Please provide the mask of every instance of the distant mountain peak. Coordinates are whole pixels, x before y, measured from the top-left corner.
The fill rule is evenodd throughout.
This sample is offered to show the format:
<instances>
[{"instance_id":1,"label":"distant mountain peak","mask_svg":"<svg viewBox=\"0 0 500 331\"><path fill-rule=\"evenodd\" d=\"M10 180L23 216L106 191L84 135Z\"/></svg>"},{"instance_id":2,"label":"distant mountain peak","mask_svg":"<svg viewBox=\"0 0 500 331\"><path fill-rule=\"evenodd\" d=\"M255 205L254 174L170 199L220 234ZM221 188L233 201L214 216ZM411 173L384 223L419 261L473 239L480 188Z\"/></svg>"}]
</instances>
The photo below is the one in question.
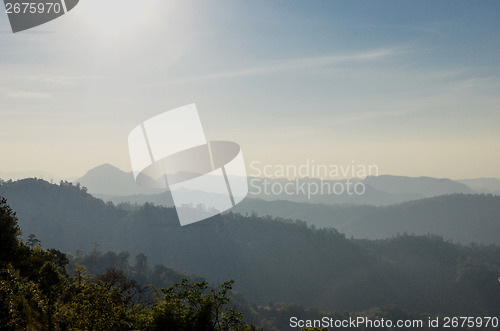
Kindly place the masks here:
<instances>
[{"instance_id":1,"label":"distant mountain peak","mask_svg":"<svg viewBox=\"0 0 500 331\"><path fill-rule=\"evenodd\" d=\"M83 186L87 187L89 193L93 194L121 196L127 195L160 193L160 190L143 188L138 186L135 181L132 172L126 172L111 164L105 163L91 169L83 176L75 180L74 183L79 183Z\"/></svg>"},{"instance_id":2,"label":"distant mountain peak","mask_svg":"<svg viewBox=\"0 0 500 331\"><path fill-rule=\"evenodd\" d=\"M102 172L106 171L107 172L111 172L109 171L120 173L126 173L126 172L113 165L108 163L104 163L104 164L99 165L87 171L87 174L91 173Z\"/></svg>"},{"instance_id":3,"label":"distant mountain peak","mask_svg":"<svg viewBox=\"0 0 500 331\"><path fill-rule=\"evenodd\" d=\"M387 192L392 194L411 193L422 198L436 196L445 194L462 193L470 194L475 192L471 188L464 184L447 178L436 178L424 176L418 177L397 176L391 175L383 175L379 176L370 176L365 179L365 183L379 190Z\"/></svg>"}]
</instances>

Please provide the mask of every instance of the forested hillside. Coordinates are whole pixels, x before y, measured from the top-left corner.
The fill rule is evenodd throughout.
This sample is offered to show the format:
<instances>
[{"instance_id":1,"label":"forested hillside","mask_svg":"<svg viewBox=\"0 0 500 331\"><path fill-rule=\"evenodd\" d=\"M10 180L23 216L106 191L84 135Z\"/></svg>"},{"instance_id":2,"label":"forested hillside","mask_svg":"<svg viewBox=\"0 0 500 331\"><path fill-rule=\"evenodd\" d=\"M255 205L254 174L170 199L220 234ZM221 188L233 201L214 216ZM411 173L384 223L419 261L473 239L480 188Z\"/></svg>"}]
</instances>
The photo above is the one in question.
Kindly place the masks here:
<instances>
[{"instance_id":1,"label":"forested hillside","mask_svg":"<svg viewBox=\"0 0 500 331\"><path fill-rule=\"evenodd\" d=\"M500 244L500 197L488 194L453 194L402 203L389 206L370 206L336 205L297 203L289 201L266 201L254 199L246 199L232 210L245 214L253 212L259 216L269 216L304 220L309 224L318 227L333 227L350 237L373 239L381 239L390 238L398 234L408 233L420 235L437 234L448 240L465 244L473 243L492 244Z\"/></svg>"},{"instance_id":2,"label":"forested hillside","mask_svg":"<svg viewBox=\"0 0 500 331\"><path fill-rule=\"evenodd\" d=\"M142 286L132 279L128 278L122 270L110 268L100 275L89 275L83 266L76 266L71 274L67 273L66 266L68 259L62 252L52 249L47 251L40 246L36 236L31 235L27 245L18 240L19 229L15 215L4 199L0 199L0 330L7 330L180 330L195 330L220 331L225 330L244 331L257 330L252 326L247 326L241 313L232 308L229 297L233 281L227 281L218 286L210 287L206 281L190 281L184 278L159 292L149 287Z\"/></svg>"},{"instance_id":3,"label":"forested hillside","mask_svg":"<svg viewBox=\"0 0 500 331\"><path fill-rule=\"evenodd\" d=\"M462 246L447 242L437 236L420 236L403 235L382 241L351 240L333 229L314 229L299 221L290 221L268 217L246 216L231 213L217 216L205 221L184 227L178 226L175 210L147 204L138 208L115 207L87 194L84 189L65 183L53 185L43 181L33 179L3 184L1 193L18 212L21 227L26 235L34 232L44 246L75 254L77 250L88 252L97 247L103 251L128 252L133 256L142 253L148 257L151 264L162 264L180 271L205 277L209 282L220 283L228 279L236 279L235 289L252 302L263 305L272 302L288 302L329 311L345 310L358 311L388 305L419 312L451 314L494 314L500 309L500 288L497 280L500 275L500 249L496 246Z\"/></svg>"}]
</instances>

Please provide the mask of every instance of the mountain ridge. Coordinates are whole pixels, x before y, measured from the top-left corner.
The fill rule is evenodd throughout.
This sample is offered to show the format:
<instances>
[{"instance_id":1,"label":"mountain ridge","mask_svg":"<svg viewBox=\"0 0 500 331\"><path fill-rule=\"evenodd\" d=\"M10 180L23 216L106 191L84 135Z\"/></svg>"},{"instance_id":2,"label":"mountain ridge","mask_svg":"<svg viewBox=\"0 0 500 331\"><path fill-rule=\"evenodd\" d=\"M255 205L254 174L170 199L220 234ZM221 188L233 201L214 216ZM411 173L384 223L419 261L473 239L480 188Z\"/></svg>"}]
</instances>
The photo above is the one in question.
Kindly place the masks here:
<instances>
[{"instance_id":1,"label":"mountain ridge","mask_svg":"<svg viewBox=\"0 0 500 331\"><path fill-rule=\"evenodd\" d=\"M344 193L338 195L334 191L336 185L343 189L348 187L346 180L323 180L315 178L298 178L294 181L283 178L267 178L249 177L249 197L262 199L267 201L286 200L297 202L324 203L330 204L389 205L423 198L456 193L472 194L477 192L461 182L445 178L436 178L424 176L414 177L387 175L369 176L364 179L349 179L352 184L363 183L365 191L361 195ZM136 185L132 173L123 171L109 163L90 169L84 176L72 182L79 183L86 187L90 193L110 201L119 202L144 203L147 199L146 195L160 194L165 193L161 190L144 188ZM310 192L303 193L300 186L305 184L315 188L327 187L332 190L321 194L309 194ZM284 186L291 186L294 194L287 194L284 190ZM274 194L269 188L277 187L281 192ZM157 202L162 201L157 197L151 196L151 200ZM165 205L172 206L172 201L165 201Z\"/></svg>"},{"instance_id":2,"label":"mountain ridge","mask_svg":"<svg viewBox=\"0 0 500 331\"><path fill-rule=\"evenodd\" d=\"M92 194L115 195L119 196L123 195L146 194L153 194L160 193L162 190L145 188L136 184L132 172L126 172L108 163L105 163L89 170L81 177L73 181L75 183L79 183L87 188L88 192Z\"/></svg>"},{"instance_id":3,"label":"mountain ridge","mask_svg":"<svg viewBox=\"0 0 500 331\"><path fill-rule=\"evenodd\" d=\"M145 254L153 264L160 263L189 274L203 275L210 283L233 278L237 280L235 290L244 294L247 299L260 304L272 302L292 302L329 311L341 310L360 311L378 306L395 305L406 310L447 314L483 314L496 313L500 309L498 281L500 270L500 248L496 246L463 246L450 243L437 236L414 236L403 234L388 239L375 241L349 239L334 229L315 229L300 221L227 213L181 228L174 209L146 204L133 209L120 208L91 196L80 186L69 183L51 184L43 180L28 179L3 183L0 187L0 195L7 197L9 205L16 211L24 236L34 233L45 247L55 248L65 252L90 251L98 247L103 251L128 252L133 256L139 253ZM439 198L430 199L439 203Z\"/></svg>"}]
</instances>

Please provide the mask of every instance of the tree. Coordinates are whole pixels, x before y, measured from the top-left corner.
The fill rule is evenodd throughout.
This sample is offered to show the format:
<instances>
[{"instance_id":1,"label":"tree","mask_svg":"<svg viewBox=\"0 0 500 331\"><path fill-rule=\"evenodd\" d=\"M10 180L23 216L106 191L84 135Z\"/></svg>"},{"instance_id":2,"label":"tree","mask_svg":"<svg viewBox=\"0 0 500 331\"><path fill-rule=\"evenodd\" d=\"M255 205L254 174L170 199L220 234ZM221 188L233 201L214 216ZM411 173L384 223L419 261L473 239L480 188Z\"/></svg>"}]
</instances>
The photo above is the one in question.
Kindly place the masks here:
<instances>
[{"instance_id":1,"label":"tree","mask_svg":"<svg viewBox=\"0 0 500 331\"><path fill-rule=\"evenodd\" d=\"M184 278L181 282L162 290L164 296L161 302L153 308L153 319L151 325L151 330L188 330L211 331L247 330L248 328L241 313L228 306L230 299L228 295L234 281L232 280L223 283L217 288L209 288L207 281L197 282L191 282Z\"/></svg>"},{"instance_id":2,"label":"tree","mask_svg":"<svg viewBox=\"0 0 500 331\"><path fill-rule=\"evenodd\" d=\"M35 234L31 234L28 236L27 245L31 248L32 248L36 246L41 244L41 241L38 239L37 239Z\"/></svg>"},{"instance_id":3,"label":"tree","mask_svg":"<svg viewBox=\"0 0 500 331\"><path fill-rule=\"evenodd\" d=\"M132 324L130 320L127 316L127 308L125 304L117 301L114 293L108 290L106 284L99 282L83 285L80 287L79 291L66 306L67 314L66 321L68 329L73 330L128 330L132 329Z\"/></svg>"},{"instance_id":4,"label":"tree","mask_svg":"<svg viewBox=\"0 0 500 331\"><path fill-rule=\"evenodd\" d=\"M41 316L41 312L45 307L42 297L37 285L32 281L28 281L20 277L18 272L13 269L9 266L0 270L0 329L5 330L32 330L43 329L43 325Z\"/></svg>"},{"instance_id":5,"label":"tree","mask_svg":"<svg viewBox=\"0 0 500 331\"><path fill-rule=\"evenodd\" d=\"M101 282L106 288L110 292L114 293L116 302L125 304L127 306L131 304L140 301L140 297L142 290L135 280L131 280L127 277L123 271L115 268L108 268L105 274L99 275L94 278L94 282Z\"/></svg>"},{"instance_id":6,"label":"tree","mask_svg":"<svg viewBox=\"0 0 500 331\"><path fill-rule=\"evenodd\" d=\"M147 256L141 253L139 253L135 258L136 262L135 263L135 270L138 274L147 275L148 271L149 271L148 260Z\"/></svg>"},{"instance_id":7,"label":"tree","mask_svg":"<svg viewBox=\"0 0 500 331\"><path fill-rule=\"evenodd\" d=\"M45 303L44 316L46 320L44 324L46 324L48 330L54 330L56 322L55 319L56 312L58 308L57 304L58 298L62 296L63 294L66 283L66 279L60 272L57 266L52 262L46 262L39 271L39 287L46 300L42 300Z\"/></svg>"},{"instance_id":8,"label":"tree","mask_svg":"<svg viewBox=\"0 0 500 331\"><path fill-rule=\"evenodd\" d=\"M17 219L14 212L12 210L7 204L6 198L0 197L0 267L4 266L18 257L19 249L20 244L17 238L21 233L17 223Z\"/></svg>"},{"instance_id":9,"label":"tree","mask_svg":"<svg viewBox=\"0 0 500 331\"><path fill-rule=\"evenodd\" d=\"M69 262L69 258L65 254L58 250L54 249L49 249L48 251L53 257L53 261L62 273L66 275L66 266Z\"/></svg>"}]
</instances>

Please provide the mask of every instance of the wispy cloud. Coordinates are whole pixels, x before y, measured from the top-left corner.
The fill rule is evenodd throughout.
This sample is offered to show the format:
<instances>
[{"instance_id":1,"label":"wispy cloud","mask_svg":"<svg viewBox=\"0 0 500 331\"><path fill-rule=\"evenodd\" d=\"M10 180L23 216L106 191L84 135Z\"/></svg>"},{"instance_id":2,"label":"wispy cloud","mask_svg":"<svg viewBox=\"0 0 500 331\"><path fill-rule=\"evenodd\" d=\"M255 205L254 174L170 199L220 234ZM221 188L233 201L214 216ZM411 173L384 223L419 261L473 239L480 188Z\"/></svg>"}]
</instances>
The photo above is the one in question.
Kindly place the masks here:
<instances>
[{"instance_id":1,"label":"wispy cloud","mask_svg":"<svg viewBox=\"0 0 500 331\"><path fill-rule=\"evenodd\" d=\"M352 122L356 122L369 120L382 118L386 118L397 117L409 114L414 112L416 110L408 109L400 109L402 110L379 111L375 111L363 113L352 114L343 116L339 116L334 118L335 123L340 124L344 124Z\"/></svg>"},{"instance_id":2,"label":"wispy cloud","mask_svg":"<svg viewBox=\"0 0 500 331\"><path fill-rule=\"evenodd\" d=\"M246 68L238 70L201 75L173 81L169 83L182 83L221 79L232 78L246 76L259 75L283 71L303 69L326 66L344 63L361 63L378 60L400 54L409 52L409 49L395 48L384 48L362 52L340 55L331 55L323 56L288 59L284 59L275 64Z\"/></svg>"},{"instance_id":3,"label":"wispy cloud","mask_svg":"<svg viewBox=\"0 0 500 331\"><path fill-rule=\"evenodd\" d=\"M35 99L44 99L51 98L52 94L47 93L43 92L30 91L22 90L16 90L8 89L0 87L0 94L8 98L14 98Z\"/></svg>"},{"instance_id":4,"label":"wispy cloud","mask_svg":"<svg viewBox=\"0 0 500 331\"><path fill-rule=\"evenodd\" d=\"M43 74L18 74L12 73L10 74L3 74L1 80L4 82L32 82L55 85L73 85L79 82L84 81L89 81L104 80L108 78L104 76L86 75L65 75L49 74L51 75Z\"/></svg>"},{"instance_id":5,"label":"wispy cloud","mask_svg":"<svg viewBox=\"0 0 500 331\"><path fill-rule=\"evenodd\" d=\"M84 75L75 75L71 76L67 75L31 75L26 77L26 79L29 80L37 81L54 84L63 85L70 85L80 81L88 81L103 80L108 78L104 76Z\"/></svg>"}]
</instances>

